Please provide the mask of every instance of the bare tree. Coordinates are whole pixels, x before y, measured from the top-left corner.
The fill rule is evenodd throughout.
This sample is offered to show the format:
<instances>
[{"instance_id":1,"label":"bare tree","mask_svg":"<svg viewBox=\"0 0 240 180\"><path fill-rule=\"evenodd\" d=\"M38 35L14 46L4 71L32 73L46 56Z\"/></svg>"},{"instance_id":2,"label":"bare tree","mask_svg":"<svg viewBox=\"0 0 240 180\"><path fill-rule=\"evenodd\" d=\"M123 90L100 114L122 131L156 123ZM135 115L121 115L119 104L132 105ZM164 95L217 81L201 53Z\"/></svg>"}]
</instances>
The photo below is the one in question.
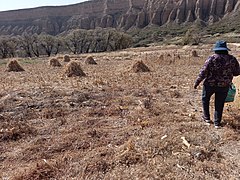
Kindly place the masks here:
<instances>
[{"instance_id":1,"label":"bare tree","mask_svg":"<svg viewBox=\"0 0 240 180\"><path fill-rule=\"evenodd\" d=\"M30 44L32 51L33 52L35 56L39 57L40 55L40 51L41 45L39 37L37 34L33 34L31 38L32 38L32 43Z\"/></svg>"},{"instance_id":2,"label":"bare tree","mask_svg":"<svg viewBox=\"0 0 240 180\"><path fill-rule=\"evenodd\" d=\"M1 36L0 39L0 54L1 58L14 57L15 57L15 55L17 47L17 42L16 38L8 36Z\"/></svg>"},{"instance_id":3,"label":"bare tree","mask_svg":"<svg viewBox=\"0 0 240 180\"><path fill-rule=\"evenodd\" d=\"M19 44L20 48L25 52L28 57L32 57L32 43L33 39L32 41L32 36L29 34L25 32L20 36L18 36Z\"/></svg>"},{"instance_id":4,"label":"bare tree","mask_svg":"<svg viewBox=\"0 0 240 180\"><path fill-rule=\"evenodd\" d=\"M100 52L109 51L113 51L127 48L131 46L133 41L131 36L128 35L122 32L120 32L115 29L96 29L94 33L94 43L93 48L92 48L94 52Z\"/></svg>"},{"instance_id":5,"label":"bare tree","mask_svg":"<svg viewBox=\"0 0 240 180\"><path fill-rule=\"evenodd\" d=\"M129 48L132 45L133 41L132 37L124 33L118 32L114 34L113 39L111 44L113 45L112 47L114 48L112 49L113 51L118 50Z\"/></svg>"},{"instance_id":6,"label":"bare tree","mask_svg":"<svg viewBox=\"0 0 240 180\"><path fill-rule=\"evenodd\" d=\"M98 52L113 51L123 49L131 46L132 42L132 37L122 32L120 32L115 29L106 29L98 28L94 30L90 30L76 29L69 32L65 32L58 36L54 36L47 34L29 34L26 32L16 38L11 38L11 40L6 40L3 38L0 39L0 53L1 57L5 57L9 56L14 57L17 50L19 53L23 52L29 57L35 56L39 57L42 54L47 54L49 57L52 54L58 54L60 50L69 50L74 54L94 52Z\"/></svg>"},{"instance_id":7,"label":"bare tree","mask_svg":"<svg viewBox=\"0 0 240 180\"><path fill-rule=\"evenodd\" d=\"M94 40L92 48L93 53L94 52L103 52L107 50L108 45L109 41L108 40L110 39L111 33L108 33L108 31L106 29L98 28L96 30L95 28L94 35Z\"/></svg>"},{"instance_id":8,"label":"bare tree","mask_svg":"<svg viewBox=\"0 0 240 180\"><path fill-rule=\"evenodd\" d=\"M86 53L89 53L91 51L93 43L94 43L94 30L88 30L87 32L86 39L86 43L83 51Z\"/></svg>"},{"instance_id":9,"label":"bare tree","mask_svg":"<svg viewBox=\"0 0 240 180\"><path fill-rule=\"evenodd\" d=\"M0 54L2 58L7 58L8 54L8 44L7 43L8 41L6 37L0 37Z\"/></svg>"},{"instance_id":10,"label":"bare tree","mask_svg":"<svg viewBox=\"0 0 240 180\"><path fill-rule=\"evenodd\" d=\"M54 54L57 55L59 53L61 45L62 47L63 45L63 40L60 36L56 36L55 39L55 50Z\"/></svg>"},{"instance_id":11,"label":"bare tree","mask_svg":"<svg viewBox=\"0 0 240 180\"><path fill-rule=\"evenodd\" d=\"M15 37L11 37L8 42L8 46L9 56L11 57L15 57L16 56L17 48L18 50L18 45L19 43L17 38Z\"/></svg>"},{"instance_id":12,"label":"bare tree","mask_svg":"<svg viewBox=\"0 0 240 180\"><path fill-rule=\"evenodd\" d=\"M52 53L53 53L57 54L59 51L60 45L61 47L61 42L59 38L58 37L47 34L43 34L39 35L39 40L42 47L45 53L50 57Z\"/></svg>"},{"instance_id":13,"label":"bare tree","mask_svg":"<svg viewBox=\"0 0 240 180\"><path fill-rule=\"evenodd\" d=\"M86 46L87 42L87 31L85 30L80 29L76 29L76 30L71 31L66 37L64 40L66 45L69 50L75 54L82 53L83 53L84 47Z\"/></svg>"}]
</instances>

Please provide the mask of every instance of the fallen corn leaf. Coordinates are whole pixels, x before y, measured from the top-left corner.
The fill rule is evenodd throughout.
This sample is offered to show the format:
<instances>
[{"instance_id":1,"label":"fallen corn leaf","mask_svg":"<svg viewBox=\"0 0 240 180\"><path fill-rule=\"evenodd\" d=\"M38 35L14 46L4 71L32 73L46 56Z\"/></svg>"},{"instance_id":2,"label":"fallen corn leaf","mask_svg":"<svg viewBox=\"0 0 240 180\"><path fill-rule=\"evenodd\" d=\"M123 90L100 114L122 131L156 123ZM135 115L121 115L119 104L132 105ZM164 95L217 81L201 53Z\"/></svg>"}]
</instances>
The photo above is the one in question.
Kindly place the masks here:
<instances>
[{"instance_id":1,"label":"fallen corn leaf","mask_svg":"<svg viewBox=\"0 0 240 180\"><path fill-rule=\"evenodd\" d=\"M166 137L167 139L167 135L165 135L161 137L161 140L165 139Z\"/></svg>"},{"instance_id":2,"label":"fallen corn leaf","mask_svg":"<svg viewBox=\"0 0 240 180\"><path fill-rule=\"evenodd\" d=\"M181 137L182 141L183 139L183 144L187 146L189 149L190 145L189 142L184 138L186 137Z\"/></svg>"}]
</instances>

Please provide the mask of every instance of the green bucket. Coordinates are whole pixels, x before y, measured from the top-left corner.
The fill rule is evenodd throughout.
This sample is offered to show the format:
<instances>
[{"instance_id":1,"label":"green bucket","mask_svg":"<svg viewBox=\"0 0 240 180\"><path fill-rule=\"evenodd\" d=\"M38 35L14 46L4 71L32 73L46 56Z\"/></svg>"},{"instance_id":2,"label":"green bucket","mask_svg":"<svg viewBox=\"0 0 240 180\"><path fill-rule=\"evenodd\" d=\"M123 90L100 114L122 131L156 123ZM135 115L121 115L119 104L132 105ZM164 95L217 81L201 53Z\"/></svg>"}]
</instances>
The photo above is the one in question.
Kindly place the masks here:
<instances>
[{"instance_id":1,"label":"green bucket","mask_svg":"<svg viewBox=\"0 0 240 180\"><path fill-rule=\"evenodd\" d=\"M234 84L232 83L229 88L228 94L225 100L225 102L233 102L236 94L236 88Z\"/></svg>"}]
</instances>

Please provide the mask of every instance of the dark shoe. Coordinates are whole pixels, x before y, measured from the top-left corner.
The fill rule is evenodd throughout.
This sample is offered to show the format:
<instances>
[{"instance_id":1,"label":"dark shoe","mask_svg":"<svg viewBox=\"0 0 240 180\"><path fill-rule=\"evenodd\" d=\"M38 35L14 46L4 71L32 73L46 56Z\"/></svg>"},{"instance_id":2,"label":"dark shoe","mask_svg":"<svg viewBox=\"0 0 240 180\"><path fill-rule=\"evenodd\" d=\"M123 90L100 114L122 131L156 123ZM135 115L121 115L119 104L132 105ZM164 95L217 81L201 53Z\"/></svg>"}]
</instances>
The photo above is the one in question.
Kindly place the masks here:
<instances>
[{"instance_id":1,"label":"dark shoe","mask_svg":"<svg viewBox=\"0 0 240 180\"><path fill-rule=\"evenodd\" d=\"M222 127L219 125L214 125L215 129L220 129Z\"/></svg>"},{"instance_id":2,"label":"dark shoe","mask_svg":"<svg viewBox=\"0 0 240 180\"><path fill-rule=\"evenodd\" d=\"M204 116L202 116L202 120L206 123L210 125L211 122L212 121Z\"/></svg>"},{"instance_id":3,"label":"dark shoe","mask_svg":"<svg viewBox=\"0 0 240 180\"><path fill-rule=\"evenodd\" d=\"M220 129L221 128L221 124L219 123L214 123L214 126L216 129Z\"/></svg>"}]
</instances>

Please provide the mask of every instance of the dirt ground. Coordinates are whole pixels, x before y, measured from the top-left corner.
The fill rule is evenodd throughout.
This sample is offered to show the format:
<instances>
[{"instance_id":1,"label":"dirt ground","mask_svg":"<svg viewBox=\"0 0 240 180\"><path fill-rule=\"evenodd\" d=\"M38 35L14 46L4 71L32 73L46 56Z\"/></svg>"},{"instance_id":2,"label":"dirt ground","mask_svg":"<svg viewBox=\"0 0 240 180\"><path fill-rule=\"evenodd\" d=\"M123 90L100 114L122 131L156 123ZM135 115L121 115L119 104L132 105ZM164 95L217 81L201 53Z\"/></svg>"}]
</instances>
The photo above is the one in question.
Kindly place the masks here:
<instances>
[{"instance_id":1,"label":"dirt ground","mask_svg":"<svg viewBox=\"0 0 240 180\"><path fill-rule=\"evenodd\" d=\"M173 46L141 48L109 53L92 54L97 63L96 65L85 64L84 61L87 55L72 56L71 59L80 62L86 77L65 77L64 72L65 63L61 57L58 58L63 67L50 67L47 58L33 59L18 59L25 72L5 72L6 60L0 60L0 179L22 180L33 179L80 179L95 180L104 179L108 180L117 179L203 179L240 180L240 112L239 93L235 102L225 105L222 129L215 129L212 123L209 127L201 121L201 86L196 91L192 88L199 71L205 60L210 54L211 45L195 47L183 47ZM150 72L134 73L131 68L137 60L141 60L149 67ZM239 90L240 84L240 78L233 79ZM196 50L200 57L192 57L192 49ZM237 49L233 47L232 55L238 56ZM211 113L213 110L213 102L211 102Z\"/></svg>"}]
</instances>

